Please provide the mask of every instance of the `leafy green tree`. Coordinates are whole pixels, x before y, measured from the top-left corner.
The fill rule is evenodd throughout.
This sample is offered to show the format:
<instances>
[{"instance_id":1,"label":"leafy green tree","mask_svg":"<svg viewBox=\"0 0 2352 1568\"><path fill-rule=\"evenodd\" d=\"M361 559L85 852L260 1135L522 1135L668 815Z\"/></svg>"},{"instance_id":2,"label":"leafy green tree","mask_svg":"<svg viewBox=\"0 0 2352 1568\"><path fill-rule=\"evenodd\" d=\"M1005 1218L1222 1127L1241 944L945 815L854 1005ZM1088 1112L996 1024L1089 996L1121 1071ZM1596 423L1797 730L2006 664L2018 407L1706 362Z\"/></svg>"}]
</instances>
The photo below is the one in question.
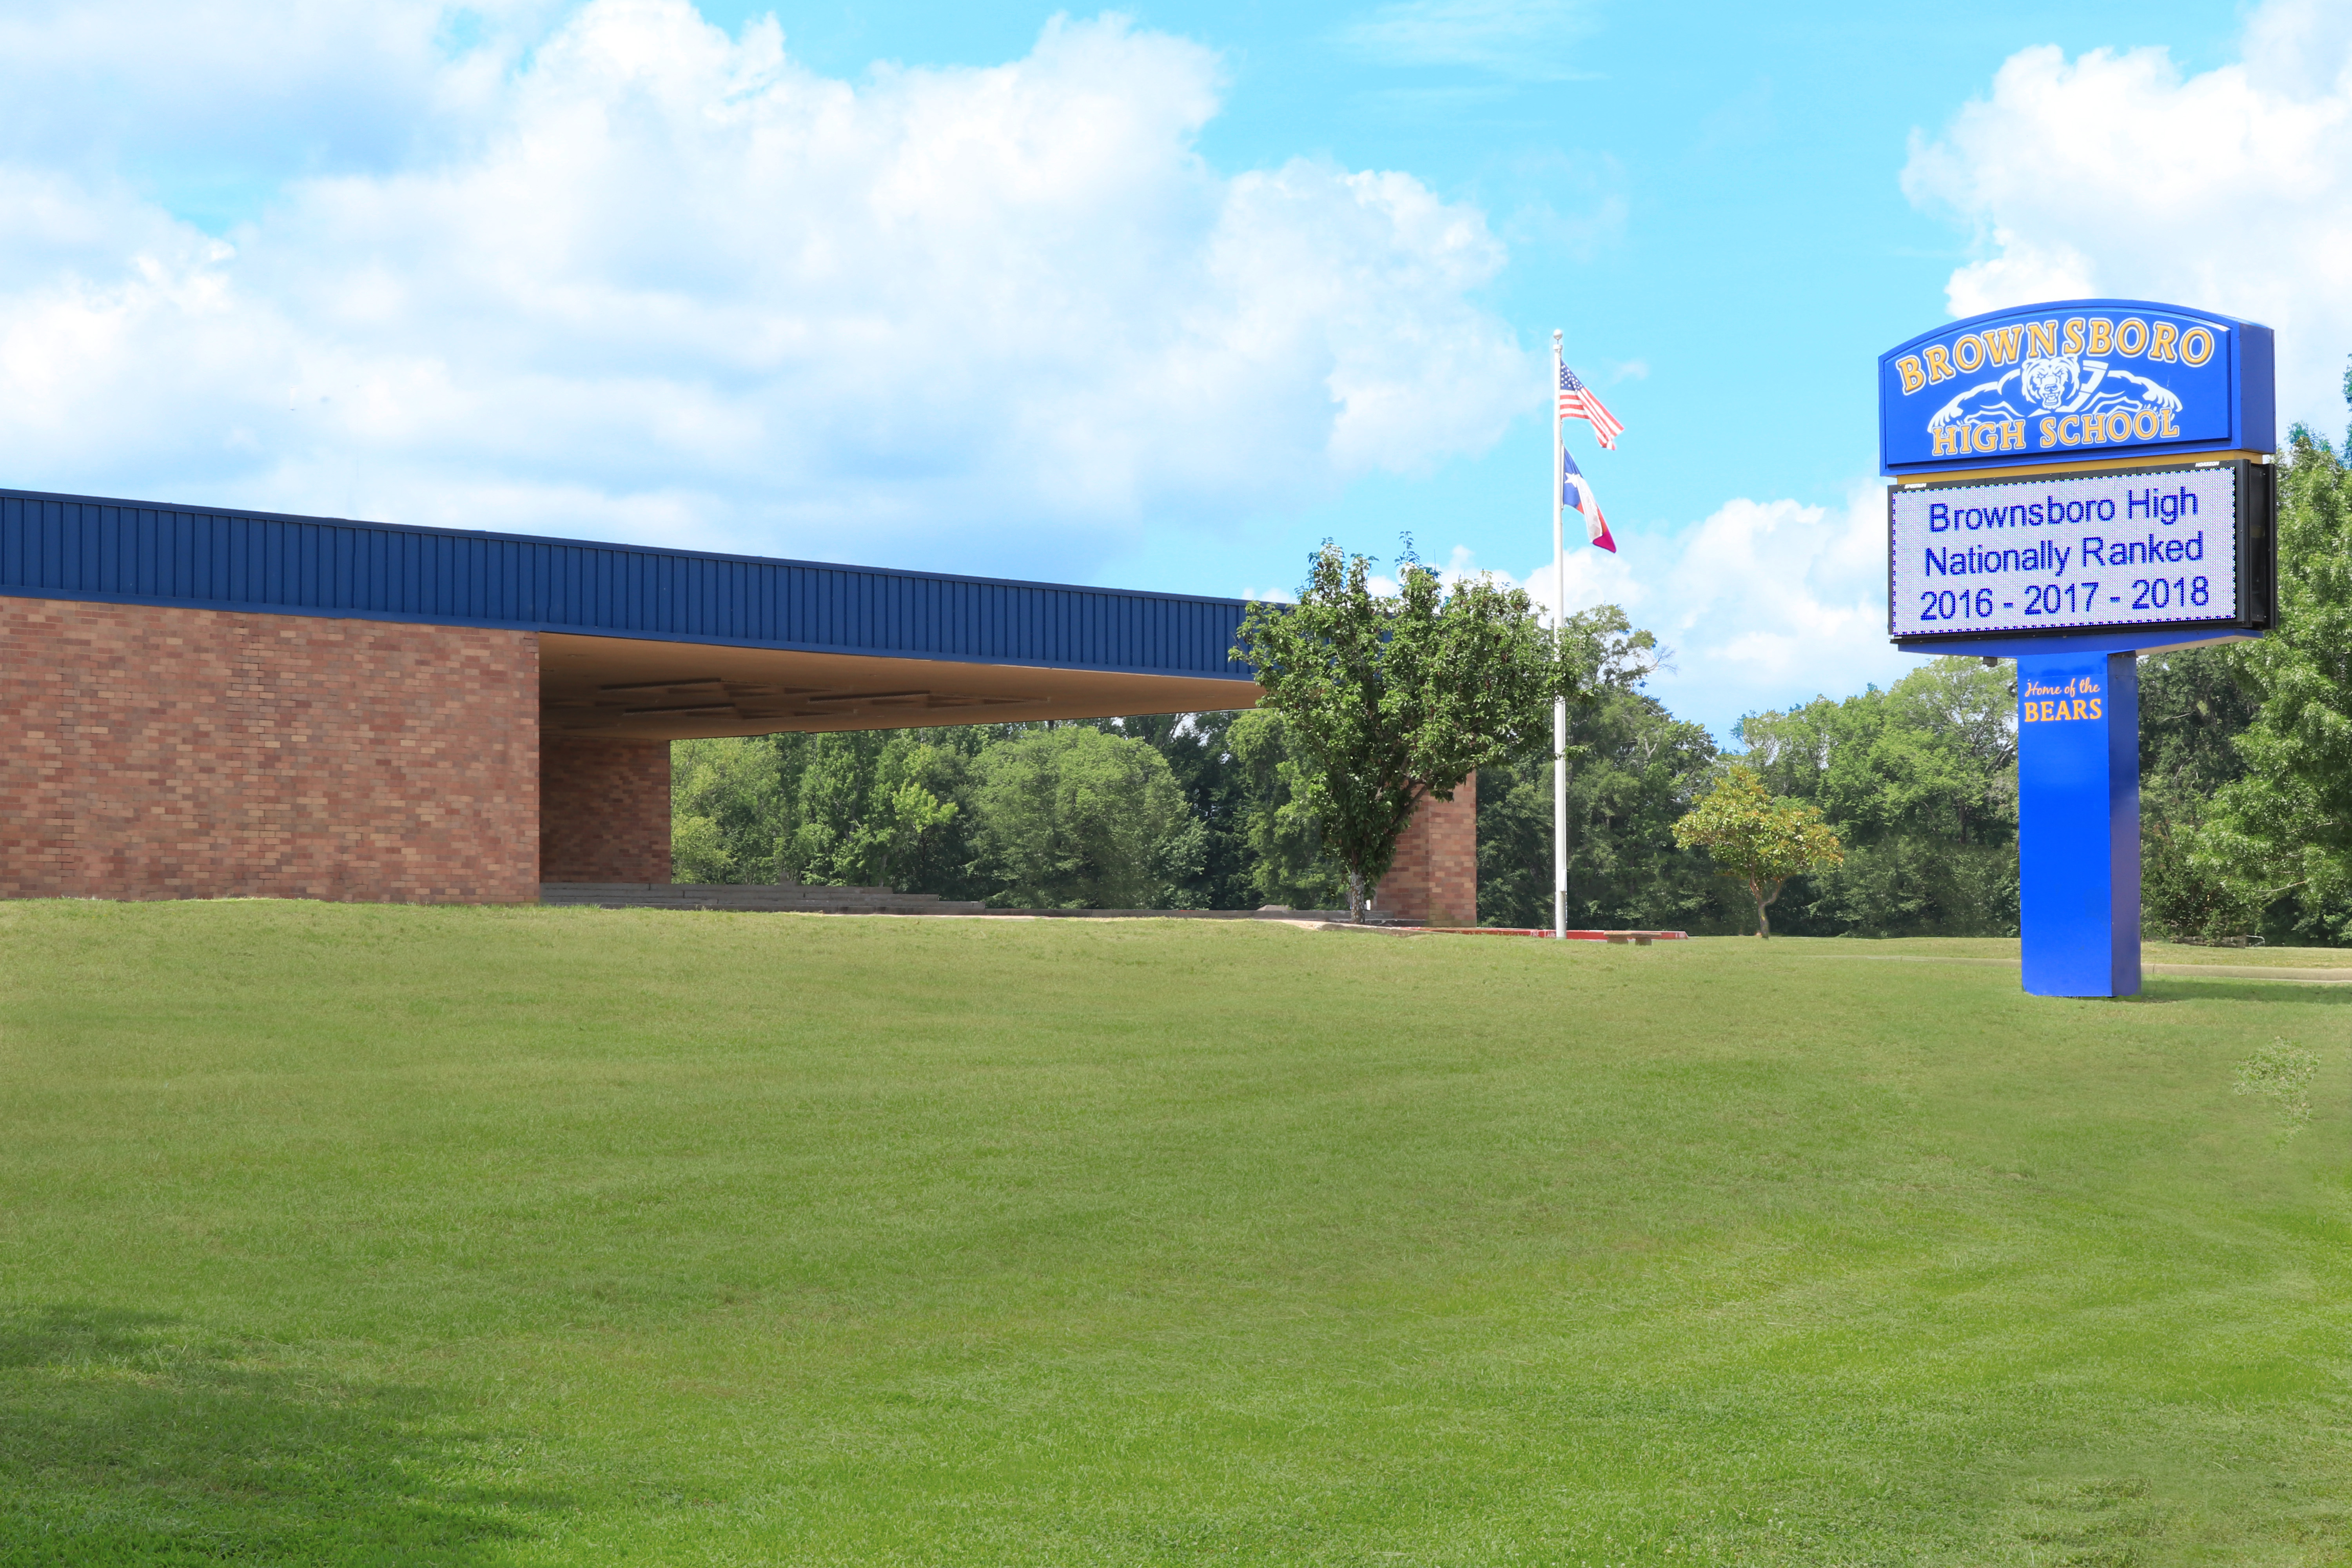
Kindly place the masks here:
<instances>
[{"instance_id":1,"label":"leafy green tree","mask_svg":"<svg viewBox=\"0 0 2352 1568\"><path fill-rule=\"evenodd\" d=\"M1705 727L1675 719L1660 701L1638 689L1661 662L1654 637L1633 628L1620 608L1605 605L1570 616L1564 631L1583 700L1570 705L1569 731L1569 911L1571 923L1592 926L1712 929L1736 920L1724 882L1703 855L1675 844L1673 827L1711 774L1718 751ZM1554 813L1551 759L1540 754L1496 764L1480 774L1478 809L1481 915L1488 924L1548 927L1552 917Z\"/></svg>"},{"instance_id":2,"label":"leafy green tree","mask_svg":"<svg viewBox=\"0 0 2352 1568\"><path fill-rule=\"evenodd\" d=\"M1799 710L1748 716L1738 728L1749 753L1744 758L1777 792L1811 801L1843 830L1876 836L1919 835L1957 843L2009 843L2014 835L2016 746L2013 690L2008 667L1988 667L1976 658L1948 657L1931 659L1885 690L1874 687L1840 702L1821 698Z\"/></svg>"},{"instance_id":3,"label":"leafy green tree","mask_svg":"<svg viewBox=\"0 0 2352 1568\"><path fill-rule=\"evenodd\" d=\"M1930 931L1952 934L2013 932L2017 928L2015 699L2010 669L1963 657L1927 661L1888 689L1873 688L1840 702L1822 699L1792 710L1748 716L1738 728L1748 752L1738 760L1758 771L1769 792L1813 804L1839 834L1845 852L1837 868L1793 882L1783 921L1791 931L1880 934Z\"/></svg>"},{"instance_id":4,"label":"leafy green tree","mask_svg":"<svg viewBox=\"0 0 2352 1568\"><path fill-rule=\"evenodd\" d=\"M2254 720L2255 705L2228 647L2158 652L2138 663L2142 905L2147 922L2176 941L2213 942L2252 934L2262 921L2261 900L2242 884L2217 872L2200 856L2202 834L2215 795L2245 775L2245 762L2235 742Z\"/></svg>"},{"instance_id":5,"label":"leafy green tree","mask_svg":"<svg viewBox=\"0 0 2352 1568\"><path fill-rule=\"evenodd\" d=\"M1241 836L1247 854L1246 875L1250 905L1277 904L1297 909L1330 909L1346 899L1346 870L1325 851L1315 795L1312 765L1292 747L1285 716L1269 707L1239 713L1227 731L1242 794Z\"/></svg>"},{"instance_id":6,"label":"leafy green tree","mask_svg":"<svg viewBox=\"0 0 2352 1568\"><path fill-rule=\"evenodd\" d=\"M1569 920L1575 926L1714 930L1738 920L1725 883L1703 855L1676 845L1672 830L1713 772L1718 750L1704 726L1677 720L1654 698L1640 691L1613 691L1571 711L1569 785ZM1549 926L1552 917L1553 860L1552 769L1549 759L1538 755L1482 771L1478 784L1481 920L1500 926Z\"/></svg>"},{"instance_id":7,"label":"leafy green tree","mask_svg":"<svg viewBox=\"0 0 2352 1568\"><path fill-rule=\"evenodd\" d=\"M882 751L892 737L886 731L854 731L795 737L800 743L780 747L780 766L790 785L790 807L774 851L775 879L823 885L862 885L857 839L873 795Z\"/></svg>"},{"instance_id":8,"label":"leafy green tree","mask_svg":"<svg viewBox=\"0 0 2352 1568\"><path fill-rule=\"evenodd\" d=\"M757 742L720 739L679 742L672 746L672 876L677 881L706 883L772 880L778 819L788 805L777 752L763 740Z\"/></svg>"},{"instance_id":9,"label":"leafy green tree","mask_svg":"<svg viewBox=\"0 0 2352 1568\"><path fill-rule=\"evenodd\" d=\"M959 808L950 798L958 774L953 750L930 742L927 730L801 735L778 748L780 774L793 788L773 858L777 879L826 885L900 885L928 842L956 818Z\"/></svg>"},{"instance_id":10,"label":"leafy green tree","mask_svg":"<svg viewBox=\"0 0 2352 1568\"><path fill-rule=\"evenodd\" d=\"M995 901L1019 907L1102 908L1164 907L1171 890L1197 869L1203 835L1164 758L1150 744L1081 724L1037 730L984 749L975 760L971 801L983 862L1001 885Z\"/></svg>"},{"instance_id":11,"label":"leafy green tree","mask_svg":"<svg viewBox=\"0 0 2352 1568\"><path fill-rule=\"evenodd\" d=\"M671 837L672 880L686 883L725 883L735 879L736 862L715 820L705 815L674 816Z\"/></svg>"},{"instance_id":12,"label":"leafy green tree","mask_svg":"<svg viewBox=\"0 0 2352 1568\"><path fill-rule=\"evenodd\" d=\"M2236 670L2247 682L2258 708L2237 742L2245 773L2221 788L2193 858L2203 870L2238 887L2255 902L2288 901L2295 907L2299 935L2330 943L2352 940L2352 481L2343 456L2303 426L2296 426L2280 468L2278 625L2270 635L2232 650Z\"/></svg>"},{"instance_id":13,"label":"leafy green tree","mask_svg":"<svg viewBox=\"0 0 2352 1568\"><path fill-rule=\"evenodd\" d=\"M2139 764L2143 793L2155 790L2175 798L2203 801L2244 775L2247 767L2236 742L2253 721L2258 704L2240 671L2238 649L2223 646L2168 651L2146 656L2138 660Z\"/></svg>"},{"instance_id":14,"label":"leafy green tree","mask_svg":"<svg viewBox=\"0 0 2352 1568\"><path fill-rule=\"evenodd\" d=\"M1251 801L1248 778L1233 744L1232 734L1243 713L1226 711L1132 716L1099 721L1099 729L1150 744L1162 755L1202 829L1197 868L1170 888L1168 907L1181 909L1241 909L1255 905L1248 832Z\"/></svg>"},{"instance_id":15,"label":"leafy green tree","mask_svg":"<svg viewBox=\"0 0 2352 1568\"><path fill-rule=\"evenodd\" d=\"M1302 781L1303 803L1319 826L1322 847L1345 870L1351 919L1364 921L1370 891L1393 862L1396 843L1423 798L1451 799L1454 789L1476 769L1549 744L1550 699L1573 686L1570 667L1541 631L1525 591L1478 577L1445 589L1435 574L1408 559L1396 596L1374 595L1367 557L1348 557L1328 542L1315 557L1297 605L1252 605L1240 632L1235 655L1255 666L1265 706L1283 715L1286 742L1314 765Z\"/></svg>"},{"instance_id":16,"label":"leafy green tree","mask_svg":"<svg viewBox=\"0 0 2352 1568\"><path fill-rule=\"evenodd\" d=\"M2201 823L2192 804L2177 800L2159 805L2144 794L2141 818L2141 889L2143 920L2174 941L2197 943L2221 942L2252 934L2261 922L2262 900L2242 885L2215 872L2199 858Z\"/></svg>"},{"instance_id":17,"label":"leafy green tree","mask_svg":"<svg viewBox=\"0 0 2352 1568\"><path fill-rule=\"evenodd\" d=\"M1790 878L1835 867L1843 859L1838 838L1811 805L1773 798L1754 769L1734 764L1675 826L1675 836L1679 845L1705 849L1729 875L1744 882L1755 904L1759 939L1771 936L1768 910Z\"/></svg>"},{"instance_id":18,"label":"leafy green tree","mask_svg":"<svg viewBox=\"0 0 2352 1568\"><path fill-rule=\"evenodd\" d=\"M673 745L673 875L677 880L914 886L926 881L952 880L960 862L961 814L953 798L962 786L969 737L960 730L793 734L681 742ZM961 886L922 889L966 892Z\"/></svg>"}]
</instances>

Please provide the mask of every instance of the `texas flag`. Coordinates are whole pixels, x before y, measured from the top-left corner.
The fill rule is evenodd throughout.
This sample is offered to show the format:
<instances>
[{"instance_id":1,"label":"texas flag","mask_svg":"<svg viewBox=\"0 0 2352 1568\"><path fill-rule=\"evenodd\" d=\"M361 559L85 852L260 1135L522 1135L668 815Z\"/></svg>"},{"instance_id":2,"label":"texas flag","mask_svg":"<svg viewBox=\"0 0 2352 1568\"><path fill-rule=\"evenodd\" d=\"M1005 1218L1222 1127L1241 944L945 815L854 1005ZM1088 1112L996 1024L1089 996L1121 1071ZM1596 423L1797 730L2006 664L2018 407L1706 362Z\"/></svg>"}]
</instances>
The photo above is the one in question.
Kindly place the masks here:
<instances>
[{"instance_id":1,"label":"texas flag","mask_svg":"<svg viewBox=\"0 0 2352 1568\"><path fill-rule=\"evenodd\" d=\"M1592 489L1575 463L1572 456L1563 444L1561 500L1565 506L1580 511L1586 519L1589 540L1595 546L1613 553L1615 546Z\"/></svg>"}]
</instances>

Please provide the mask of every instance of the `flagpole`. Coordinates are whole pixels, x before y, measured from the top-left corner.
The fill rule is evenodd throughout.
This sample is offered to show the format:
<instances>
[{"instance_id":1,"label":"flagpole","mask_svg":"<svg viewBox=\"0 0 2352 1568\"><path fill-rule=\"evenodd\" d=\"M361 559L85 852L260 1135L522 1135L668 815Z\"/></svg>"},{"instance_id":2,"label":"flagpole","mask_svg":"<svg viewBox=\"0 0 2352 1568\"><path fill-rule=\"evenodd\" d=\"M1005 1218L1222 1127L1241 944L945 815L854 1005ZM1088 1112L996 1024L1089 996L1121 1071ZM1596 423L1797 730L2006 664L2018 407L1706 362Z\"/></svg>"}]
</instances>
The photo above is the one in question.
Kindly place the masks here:
<instances>
[{"instance_id":1,"label":"flagpole","mask_svg":"<svg viewBox=\"0 0 2352 1568\"><path fill-rule=\"evenodd\" d=\"M1558 404L1563 363L1561 330L1553 331L1554 371L1550 393L1553 402L1554 450L1552 454L1550 485L1553 516L1555 598L1554 626L1556 651L1564 651L1565 609L1565 561L1563 537L1564 432ZM1567 707L1564 694L1556 695L1553 716L1554 765L1553 790L1554 817L1555 938L1564 940L1568 879L1567 809Z\"/></svg>"}]
</instances>

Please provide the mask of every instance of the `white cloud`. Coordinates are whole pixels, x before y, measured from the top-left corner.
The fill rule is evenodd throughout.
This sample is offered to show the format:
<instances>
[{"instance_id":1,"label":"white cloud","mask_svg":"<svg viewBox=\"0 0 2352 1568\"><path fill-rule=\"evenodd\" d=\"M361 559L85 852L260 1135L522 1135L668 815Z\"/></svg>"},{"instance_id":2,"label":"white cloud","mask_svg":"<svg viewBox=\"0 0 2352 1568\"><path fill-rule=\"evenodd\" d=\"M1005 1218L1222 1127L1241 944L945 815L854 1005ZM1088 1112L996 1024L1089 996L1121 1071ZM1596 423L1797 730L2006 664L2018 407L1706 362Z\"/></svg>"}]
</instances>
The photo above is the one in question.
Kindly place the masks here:
<instances>
[{"instance_id":1,"label":"white cloud","mask_svg":"<svg viewBox=\"0 0 2352 1568\"><path fill-rule=\"evenodd\" d=\"M361 9L286 0L215 1L184 26L171 8L103 0L92 24L61 5L0 29L0 77L26 124L71 112L41 81L85 82L152 16L168 49L284 26L296 44L254 125L303 126L320 98L351 89L349 144L273 188L253 219L215 238L137 195L116 166L76 167L31 132L0 143L0 469L19 485L202 499L437 522L1081 576L1151 517L1211 521L1323 498L1368 469L1416 473L1497 439L1540 367L1473 297L1506 259L1477 209L1441 201L1412 176L1307 163L1226 176L1199 158L1192 139L1218 108L1220 62L1201 47L1110 19L1049 25L1028 57L994 68L877 69L855 85L796 64L772 21L728 37L679 0L598 0L536 35L545 6L490 7L479 37L457 37L457 9L418 4ZM383 80L371 89L348 78L378 32ZM155 74L144 55L103 68L133 85Z\"/></svg>"},{"instance_id":2,"label":"white cloud","mask_svg":"<svg viewBox=\"0 0 2352 1568\"><path fill-rule=\"evenodd\" d=\"M1854 484L1842 509L1738 499L1680 531L1621 532L1616 554L1586 545L1570 513L1565 604L1572 611L1604 603L1619 604L1635 626L1649 628L1673 654L1673 667L1654 677L1649 687L1677 716L1705 723L1724 738L1743 713L1801 703L1822 694L1843 696L1870 682L1887 685L1916 667L1917 659L1894 650L1886 635L1885 490L1873 481ZM1548 615L1559 602L1548 560L1517 579ZM1456 574L1477 569L1467 552L1456 550L1449 569Z\"/></svg>"},{"instance_id":3,"label":"white cloud","mask_svg":"<svg viewBox=\"0 0 2352 1568\"><path fill-rule=\"evenodd\" d=\"M233 179L237 172L387 167L488 105L503 71L543 34L561 0L15 0L0 16L0 77L11 110L0 122L0 155L81 168L103 167L110 158Z\"/></svg>"},{"instance_id":4,"label":"white cloud","mask_svg":"<svg viewBox=\"0 0 2352 1568\"><path fill-rule=\"evenodd\" d=\"M1915 202L1943 204L1977 227L1986 255L1951 275L1948 302L1957 315L2065 295L2103 294L2174 301L2257 320L2277 329L2282 415L2333 429L2344 413L2339 384L2352 340L2352 9L2323 0L2273 0L2250 17L2237 62L2186 76L2162 49L2089 53L2071 61L2052 46L2023 50L2003 63L1987 98L1964 107L1937 141L1916 143L1903 181Z\"/></svg>"}]
</instances>

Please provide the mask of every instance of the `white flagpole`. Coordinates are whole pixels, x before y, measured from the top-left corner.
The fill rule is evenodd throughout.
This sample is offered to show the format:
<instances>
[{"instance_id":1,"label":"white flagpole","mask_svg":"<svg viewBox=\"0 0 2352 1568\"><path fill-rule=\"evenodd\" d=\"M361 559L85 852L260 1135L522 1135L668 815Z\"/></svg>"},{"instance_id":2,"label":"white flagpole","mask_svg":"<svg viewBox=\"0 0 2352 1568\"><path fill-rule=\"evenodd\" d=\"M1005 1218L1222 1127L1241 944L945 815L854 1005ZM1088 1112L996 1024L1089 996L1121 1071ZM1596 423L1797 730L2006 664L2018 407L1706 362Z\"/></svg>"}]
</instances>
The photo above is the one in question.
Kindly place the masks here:
<instances>
[{"instance_id":1,"label":"white flagpole","mask_svg":"<svg viewBox=\"0 0 2352 1568\"><path fill-rule=\"evenodd\" d=\"M1553 714L1554 765L1553 792L1554 809L1555 939L1564 940L1568 867L1567 818L1567 707L1564 696L1556 697ZM1562 524L1564 436L1558 403L1562 359L1562 332L1558 329L1553 331L1554 372L1550 392L1555 438L1550 478L1553 521L1555 596L1554 626L1556 646L1564 640L1565 611L1565 562Z\"/></svg>"}]
</instances>

